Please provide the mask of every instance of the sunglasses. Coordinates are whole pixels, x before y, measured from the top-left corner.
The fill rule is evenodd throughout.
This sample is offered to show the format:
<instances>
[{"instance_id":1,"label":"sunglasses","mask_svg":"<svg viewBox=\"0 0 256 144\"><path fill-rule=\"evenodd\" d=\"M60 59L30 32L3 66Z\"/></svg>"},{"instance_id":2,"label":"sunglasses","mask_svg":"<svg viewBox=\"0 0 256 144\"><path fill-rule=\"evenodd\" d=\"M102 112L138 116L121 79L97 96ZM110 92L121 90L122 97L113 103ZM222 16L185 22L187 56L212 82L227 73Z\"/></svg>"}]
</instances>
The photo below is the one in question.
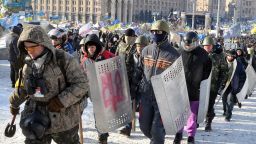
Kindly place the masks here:
<instances>
[{"instance_id":1,"label":"sunglasses","mask_svg":"<svg viewBox=\"0 0 256 144\"><path fill-rule=\"evenodd\" d=\"M36 45L26 46L25 47L26 50L31 49L32 49L39 46L39 44Z\"/></svg>"}]
</instances>

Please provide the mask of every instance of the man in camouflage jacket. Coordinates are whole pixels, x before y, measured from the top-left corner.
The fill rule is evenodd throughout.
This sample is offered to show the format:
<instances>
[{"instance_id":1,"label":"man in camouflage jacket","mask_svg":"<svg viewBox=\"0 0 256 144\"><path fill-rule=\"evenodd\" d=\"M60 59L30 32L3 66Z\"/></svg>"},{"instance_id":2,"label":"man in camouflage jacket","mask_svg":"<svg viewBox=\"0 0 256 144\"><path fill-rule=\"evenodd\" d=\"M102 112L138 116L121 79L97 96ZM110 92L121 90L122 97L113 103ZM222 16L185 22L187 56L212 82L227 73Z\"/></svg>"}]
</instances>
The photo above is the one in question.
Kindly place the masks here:
<instances>
[{"instance_id":1,"label":"man in camouflage jacket","mask_svg":"<svg viewBox=\"0 0 256 144\"><path fill-rule=\"evenodd\" d=\"M215 100L217 96L218 92L219 89L223 89L227 80L228 73L229 69L228 70L228 65L225 59L225 55L222 50L222 48L219 44L217 48L217 46L214 46L214 42L212 38L208 36L208 37L205 38L203 42L204 49L209 53L209 56L212 61L212 74L211 83L210 94L208 110L206 117L206 124L205 131L211 131L211 124L214 117L215 116L214 109Z\"/></svg>"},{"instance_id":2,"label":"man in camouflage jacket","mask_svg":"<svg viewBox=\"0 0 256 144\"><path fill-rule=\"evenodd\" d=\"M50 144L52 139L59 144L67 143L77 144L79 143L78 126L83 107L81 106L85 100L85 95L89 87L87 78L82 72L76 59L67 53L61 50L55 49L52 45L46 33L40 26L29 26L24 29L18 41L18 47L22 55L25 55L24 63L25 63L19 74L19 78L14 91L10 97L10 110L13 116L19 113L19 106L26 101L24 109L21 113L21 117L20 126L26 138L24 143L28 144L34 143L41 144Z\"/></svg>"}]
</instances>

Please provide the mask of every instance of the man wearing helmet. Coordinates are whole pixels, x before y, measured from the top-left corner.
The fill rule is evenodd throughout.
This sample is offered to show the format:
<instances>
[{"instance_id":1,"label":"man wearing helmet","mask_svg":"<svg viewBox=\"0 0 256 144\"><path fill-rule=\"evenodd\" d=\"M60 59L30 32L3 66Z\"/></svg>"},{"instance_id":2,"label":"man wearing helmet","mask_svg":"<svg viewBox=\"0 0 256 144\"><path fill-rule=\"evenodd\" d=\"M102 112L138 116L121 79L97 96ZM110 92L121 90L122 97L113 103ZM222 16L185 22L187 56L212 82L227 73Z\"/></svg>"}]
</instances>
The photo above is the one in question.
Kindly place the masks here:
<instances>
[{"instance_id":1,"label":"man wearing helmet","mask_svg":"<svg viewBox=\"0 0 256 144\"><path fill-rule=\"evenodd\" d=\"M226 62L224 53L221 51L222 47L219 45L214 45L214 41L212 37L208 36L203 40L203 47L208 53L208 55L212 61L212 71L211 84L210 93L209 104L207 113L206 118L206 122L205 131L209 132L210 131L212 130L211 125L212 121L215 116L214 109L215 100L217 96L218 92L218 90L220 91L224 89L225 84L227 80L228 68L227 62ZM219 46L221 47L216 47Z\"/></svg>"},{"instance_id":2,"label":"man wearing helmet","mask_svg":"<svg viewBox=\"0 0 256 144\"><path fill-rule=\"evenodd\" d=\"M246 74L242 63L236 60L237 55L235 50L234 49L232 50L228 50L226 53L226 60L228 64L228 68L229 70L228 75L228 79L225 85L225 87L222 98L225 121L229 122L231 120L233 108L235 103L237 103L236 93L237 95L241 90L245 82L246 78Z\"/></svg>"},{"instance_id":3,"label":"man wearing helmet","mask_svg":"<svg viewBox=\"0 0 256 144\"><path fill-rule=\"evenodd\" d=\"M58 28L54 29L52 29L48 34L51 39L52 44L55 48L64 50L65 51L71 54L74 52L74 48L72 46L68 41L67 37L67 33L62 29Z\"/></svg>"},{"instance_id":4,"label":"man wearing helmet","mask_svg":"<svg viewBox=\"0 0 256 144\"><path fill-rule=\"evenodd\" d=\"M155 95L152 88L151 79L152 76L157 75L161 73L170 66L171 66L174 61L179 57L179 53L174 49L168 41L169 30L169 26L167 22L162 20L159 20L152 24L151 31L153 38L154 43L145 47L142 51L141 55L143 66L143 77L141 83L141 100L139 112L139 118L140 128L144 135L149 138L152 144L164 144L165 138L165 132L161 118L160 112L156 100Z\"/></svg>"},{"instance_id":5,"label":"man wearing helmet","mask_svg":"<svg viewBox=\"0 0 256 144\"><path fill-rule=\"evenodd\" d=\"M188 144L194 144L194 137L196 133L197 125L197 116L199 104L200 84L201 82L209 77L211 71L212 63L209 57L207 52L199 46L199 41L197 33L191 31L191 32L186 33L186 34L183 38L182 43L182 47L183 48L179 49L182 56L183 63L184 67L185 75L187 86L188 93L190 104L191 113L187 121ZM174 144L181 144L183 130L182 128L176 135L174 140Z\"/></svg>"}]
</instances>

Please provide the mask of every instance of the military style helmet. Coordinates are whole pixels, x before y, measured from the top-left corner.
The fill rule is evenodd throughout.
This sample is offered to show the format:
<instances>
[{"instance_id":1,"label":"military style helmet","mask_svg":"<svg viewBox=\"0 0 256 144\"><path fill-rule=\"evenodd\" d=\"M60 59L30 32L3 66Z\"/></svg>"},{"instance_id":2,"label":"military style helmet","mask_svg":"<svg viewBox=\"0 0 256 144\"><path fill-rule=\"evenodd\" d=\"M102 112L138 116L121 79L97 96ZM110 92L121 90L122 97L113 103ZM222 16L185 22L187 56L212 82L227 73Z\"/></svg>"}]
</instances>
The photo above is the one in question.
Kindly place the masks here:
<instances>
[{"instance_id":1,"label":"military style helmet","mask_svg":"<svg viewBox=\"0 0 256 144\"><path fill-rule=\"evenodd\" d=\"M206 45L214 45L214 41L212 37L208 36L204 38L206 39L203 40L203 44L201 44L205 46Z\"/></svg>"},{"instance_id":2,"label":"military style helmet","mask_svg":"<svg viewBox=\"0 0 256 144\"><path fill-rule=\"evenodd\" d=\"M155 22L154 22L151 27L151 31L156 30L163 31L169 34L170 30L169 26L167 22L163 20L159 20Z\"/></svg>"},{"instance_id":3,"label":"military style helmet","mask_svg":"<svg viewBox=\"0 0 256 144\"><path fill-rule=\"evenodd\" d=\"M147 38L147 37L142 35L142 36L137 37L135 41L135 44L140 44L146 46L147 46L149 42Z\"/></svg>"},{"instance_id":4,"label":"military style helmet","mask_svg":"<svg viewBox=\"0 0 256 144\"><path fill-rule=\"evenodd\" d=\"M184 43L187 45L189 45L197 41L198 41L199 38L198 37L197 33L192 31L191 31L187 33L186 34L183 38Z\"/></svg>"}]
</instances>

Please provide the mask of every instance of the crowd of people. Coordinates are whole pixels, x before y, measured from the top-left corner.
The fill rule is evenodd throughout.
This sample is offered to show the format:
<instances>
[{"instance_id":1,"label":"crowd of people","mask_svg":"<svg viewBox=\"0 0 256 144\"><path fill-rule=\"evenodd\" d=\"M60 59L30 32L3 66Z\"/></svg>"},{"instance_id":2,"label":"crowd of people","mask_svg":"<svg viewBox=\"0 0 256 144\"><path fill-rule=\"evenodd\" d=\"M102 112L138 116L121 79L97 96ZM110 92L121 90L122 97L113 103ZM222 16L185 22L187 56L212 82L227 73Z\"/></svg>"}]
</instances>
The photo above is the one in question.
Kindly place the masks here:
<instances>
[{"instance_id":1,"label":"crowd of people","mask_svg":"<svg viewBox=\"0 0 256 144\"><path fill-rule=\"evenodd\" d=\"M13 92L10 97L10 111L12 115L21 114L20 126L25 137L25 144L48 144L53 140L57 143L76 144L80 143L78 133L80 117L86 107L87 99L91 96L89 90L89 84L87 74L88 65L118 56L124 56L128 79L130 95L133 103L139 113L139 122L140 128L145 137L149 138L151 144L164 144L166 134L151 81L152 76L159 75L174 63L177 58L182 57L183 65L186 81L191 112L188 118L186 128L188 135L187 140L188 144L194 144L196 131L198 126L197 119L200 96L200 85L202 81L208 79L211 72L211 79L209 103L208 109L205 120L205 131L209 133L212 129L212 123L215 116L214 107L217 95L221 95L223 104L223 115L228 123L231 121L233 108L236 103L241 109L242 105L237 99L236 95L240 92L244 85L247 76L245 71L248 65L251 65L255 71L256 65L255 55L256 41L255 36L241 37L230 40L237 46L232 49L224 44L224 38L215 38L209 35L200 43L198 35L195 31L189 31L182 37L180 45L174 43L169 40L170 27L168 23L162 20L153 23L150 31L152 35L151 38L144 35L137 35L133 29L129 28L121 35L110 32L95 34L89 34L85 37L79 36L76 30L66 30L59 28L52 29L47 33L39 26L30 25L23 28L22 24L13 27L6 41L6 46L9 51L9 58L11 69L10 77L12 82ZM101 144L107 144L109 134L98 131L98 142ZM129 137L132 131L132 123L130 122L120 130L120 133ZM183 138L183 128L177 132L173 141L174 144L180 144ZM20 112L20 104L25 103L24 109ZM244 97L248 98L249 94Z\"/></svg>"}]
</instances>

